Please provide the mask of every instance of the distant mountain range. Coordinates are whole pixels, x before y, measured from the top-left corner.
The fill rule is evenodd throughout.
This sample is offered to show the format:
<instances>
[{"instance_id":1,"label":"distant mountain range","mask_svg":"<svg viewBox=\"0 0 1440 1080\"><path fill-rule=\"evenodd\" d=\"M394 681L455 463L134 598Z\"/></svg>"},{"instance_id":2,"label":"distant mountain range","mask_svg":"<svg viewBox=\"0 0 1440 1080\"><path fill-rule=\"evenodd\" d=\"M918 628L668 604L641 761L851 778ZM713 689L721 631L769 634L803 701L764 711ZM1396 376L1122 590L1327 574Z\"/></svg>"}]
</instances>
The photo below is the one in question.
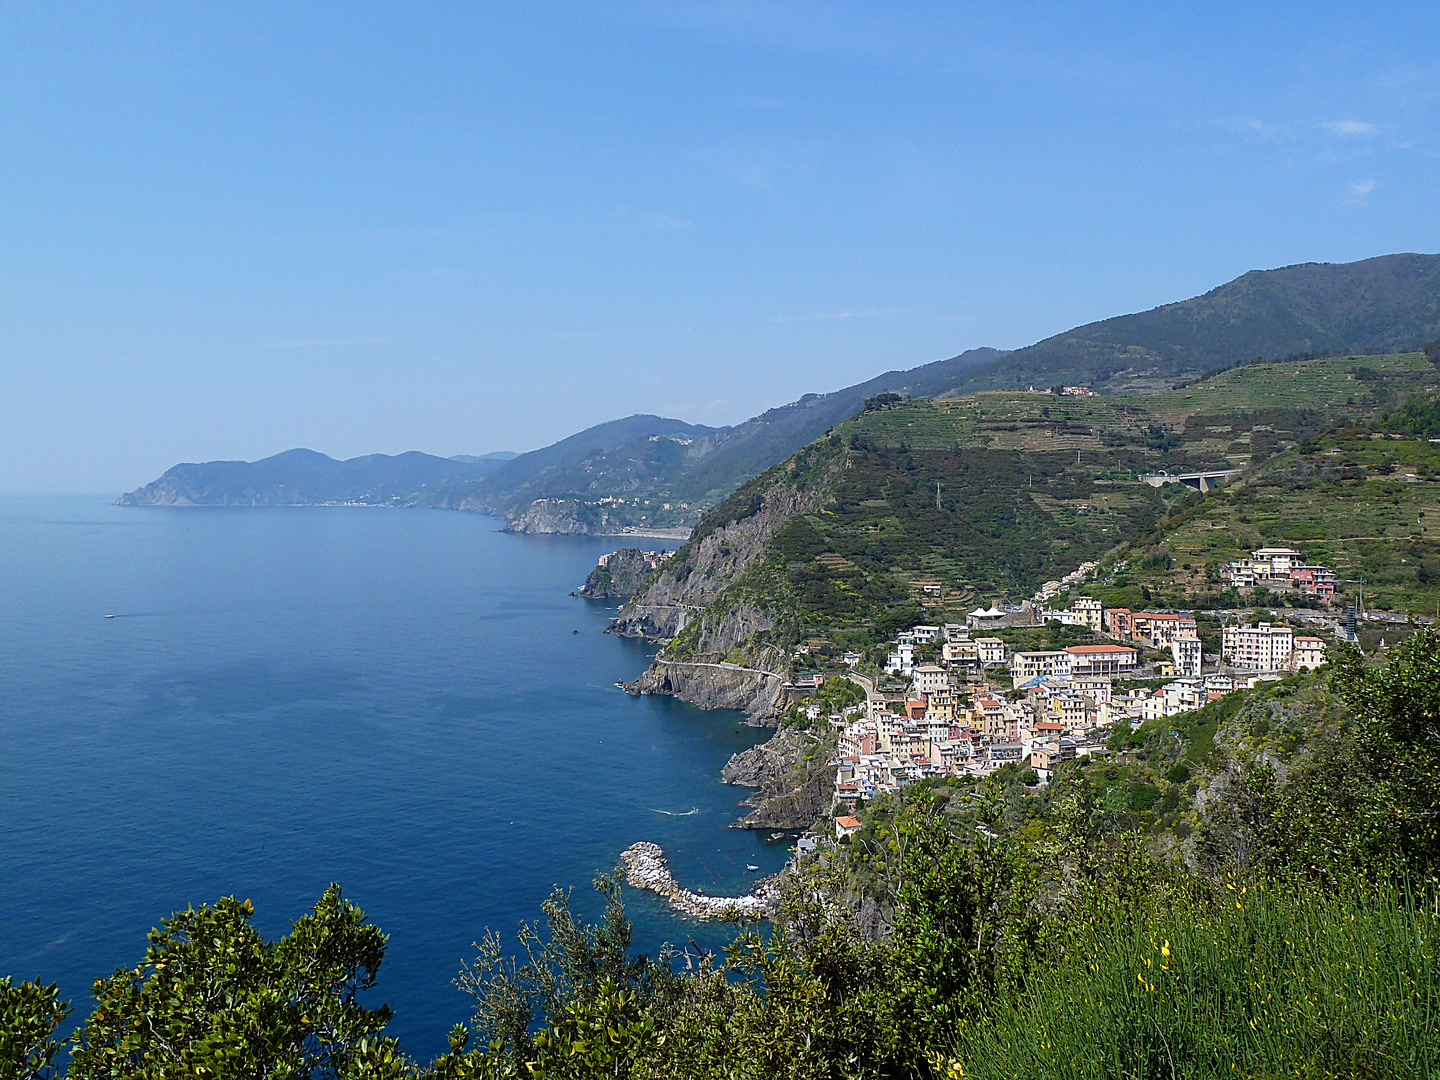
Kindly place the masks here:
<instances>
[{"instance_id":1,"label":"distant mountain range","mask_svg":"<svg viewBox=\"0 0 1440 1080\"><path fill-rule=\"evenodd\" d=\"M1009 353L956 388L963 392L1059 382L1090 385L1096 389L1158 389L1164 384L1244 360L1364 353L1382 354L1419 349L1423 342L1440 337L1440 255L1396 254L1346 264L1308 263L1245 274L1198 297L1081 326Z\"/></svg>"},{"instance_id":2,"label":"distant mountain range","mask_svg":"<svg viewBox=\"0 0 1440 1080\"><path fill-rule=\"evenodd\" d=\"M531 453L438 458L416 452L337 461L312 451L294 450L259 461L176 465L156 481L121 498L126 505L258 505L348 503L430 506L472 510L505 516L520 530L537 520L544 531L586 531L687 525L751 477L789 456L864 407L866 399L884 392L922 398L1031 385L1079 384L1110 392L1160 388L1234 362L1316 355L1408 350L1440 335L1440 255L1399 254L1345 264L1305 264L1246 274L1199 297L1074 328L1019 350L976 349L907 371L891 371L845 389L807 396L732 427L714 428L643 414L601 424Z\"/></svg>"}]
</instances>

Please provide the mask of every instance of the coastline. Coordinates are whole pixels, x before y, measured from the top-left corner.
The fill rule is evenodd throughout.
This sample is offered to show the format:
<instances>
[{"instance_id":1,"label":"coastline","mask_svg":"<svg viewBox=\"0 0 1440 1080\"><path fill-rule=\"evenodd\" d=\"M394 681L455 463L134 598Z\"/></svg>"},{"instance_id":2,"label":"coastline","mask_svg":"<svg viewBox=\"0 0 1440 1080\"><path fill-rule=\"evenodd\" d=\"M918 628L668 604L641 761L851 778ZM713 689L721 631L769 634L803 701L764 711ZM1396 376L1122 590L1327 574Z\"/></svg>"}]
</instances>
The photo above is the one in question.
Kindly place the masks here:
<instances>
[{"instance_id":1,"label":"coastline","mask_svg":"<svg viewBox=\"0 0 1440 1080\"><path fill-rule=\"evenodd\" d=\"M662 528L658 527L651 529L627 529L620 531L598 532L589 534L598 537L638 537L687 541L693 533L693 528L686 527L678 528Z\"/></svg>"},{"instance_id":2,"label":"coastline","mask_svg":"<svg viewBox=\"0 0 1440 1080\"><path fill-rule=\"evenodd\" d=\"M724 918L730 916L750 917L767 920L773 918L778 903L780 874L773 874L756 879L748 892L738 897L713 896L681 888L670 871L662 849L654 843L643 841L633 844L620 855L626 870L626 882L633 887L655 892L680 914L700 919Z\"/></svg>"}]
</instances>

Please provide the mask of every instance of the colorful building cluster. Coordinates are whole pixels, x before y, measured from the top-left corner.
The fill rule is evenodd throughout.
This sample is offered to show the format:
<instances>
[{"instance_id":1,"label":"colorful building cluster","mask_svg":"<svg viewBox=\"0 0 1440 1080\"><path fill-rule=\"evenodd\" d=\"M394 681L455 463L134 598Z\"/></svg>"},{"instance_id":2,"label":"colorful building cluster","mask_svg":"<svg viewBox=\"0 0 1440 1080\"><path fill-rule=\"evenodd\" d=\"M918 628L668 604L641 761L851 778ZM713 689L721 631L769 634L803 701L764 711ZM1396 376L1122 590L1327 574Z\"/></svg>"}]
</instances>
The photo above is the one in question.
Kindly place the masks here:
<instances>
[{"instance_id":1,"label":"colorful building cluster","mask_svg":"<svg viewBox=\"0 0 1440 1080\"><path fill-rule=\"evenodd\" d=\"M1287 548L1262 548L1252 551L1249 557L1228 564L1225 571L1226 580L1237 587L1251 587L1262 585L1271 588L1296 589L1304 594L1327 598L1335 596L1337 580L1335 573L1324 566L1307 564L1299 550Z\"/></svg>"}]
</instances>

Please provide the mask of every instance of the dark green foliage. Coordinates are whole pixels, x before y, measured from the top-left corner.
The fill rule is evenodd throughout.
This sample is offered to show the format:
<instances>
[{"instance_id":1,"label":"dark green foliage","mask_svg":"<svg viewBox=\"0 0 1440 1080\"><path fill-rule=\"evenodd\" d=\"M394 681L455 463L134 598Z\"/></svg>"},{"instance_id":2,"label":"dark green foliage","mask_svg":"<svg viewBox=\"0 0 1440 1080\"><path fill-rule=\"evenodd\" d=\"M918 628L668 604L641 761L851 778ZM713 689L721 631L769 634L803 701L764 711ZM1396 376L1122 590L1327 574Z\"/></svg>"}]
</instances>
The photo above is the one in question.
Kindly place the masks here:
<instances>
[{"instance_id":1,"label":"dark green foliage","mask_svg":"<svg viewBox=\"0 0 1440 1080\"><path fill-rule=\"evenodd\" d=\"M1424 397L1414 394L1408 394L1400 405L1384 413L1380 419L1380 425L1386 430L1427 437L1440 436L1440 400L1434 396Z\"/></svg>"},{"instance_id":2,"label":"dark green foliage","mask_svg":"<svg viewBox=\"0 0 1440 1080\"><path fill-rule=\"evenodd\" d=\"M76 1035L69 1076L81 1078L158 1078L178 1075L308 1077L341 1076L388 1047L378 1036L391 1016L389 1008L366 1009L356 996L374 985L386 939L332 884L314 908L277 942L265 942L249 923L254 907L233 897L172 916L149 935L150 944L140 964L95 982L96 1008Z\"/></svg>"},{"instance_id":3,"label":"dark green foliage","mask_svg":"<svg viewBox=\"0 0 1440 1080\"><path fill-rule=\"evenodd\" d=\"M1433 872L1440 864L1440 632L1428 627L1418 630L1395 651L1389 663L1380 669L1366 665L1355 650L1340 650L1335 654L1333 684L1352 712L1367 769L1368 791L1357 825L1368 835L1377 859L1395 869L1420 873Z\"/></svg>"},{"instance_id":4,"label":"dark green foliage","mask_svg":"<svg viewBox=\"0 0 1440 1080\"><path fill-rule=\"evenodd\" d=\"M1440 256L1407 254L1386 256L1348 264L1304 264L1272 270L1253 271L1195 298L1078 327L1009 354L992 368L987 385L1047 385L1058 380L1103 384L1139 366L1168 377L1235 364L1239 357L1256 357L1271 361L1308 355L1402 351L1435 334L1440 325L1435 282Z\"/></svg>"},{"instance_id":5,"label":"dark green foliage","mask_svg":"<svg viewBox=\"0 0 1440 1080\"><path fill-rule=\"evenodd\" d=\"M69 1011L69 1005L59 1000L56 984L42 985L37 982L26 982L16 985L9 976L0 979L0 1080L37 1080L54 1075L52 1063L60 1045L52 1036Z\"/></svg>"}]
</instances>

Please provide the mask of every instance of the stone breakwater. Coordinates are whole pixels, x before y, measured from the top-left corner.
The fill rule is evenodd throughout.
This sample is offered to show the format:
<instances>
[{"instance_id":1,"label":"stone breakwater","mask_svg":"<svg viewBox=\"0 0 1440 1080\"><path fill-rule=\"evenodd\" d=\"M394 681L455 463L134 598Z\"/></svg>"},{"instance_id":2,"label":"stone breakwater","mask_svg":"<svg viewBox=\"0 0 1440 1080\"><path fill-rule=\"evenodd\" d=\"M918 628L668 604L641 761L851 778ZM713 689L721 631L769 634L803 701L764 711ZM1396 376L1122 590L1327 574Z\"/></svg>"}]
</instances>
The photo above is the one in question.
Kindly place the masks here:
<instances>
[{"instance_id":1,"label":"stone breakwater","mask_svg":"<svg viewBox=\"0 0 1440 1080\"><path fill-rule=\"evenodd\" d=\"M701 919L718 918L732 913L747 917L767 919L772 917L778 903L779 875L771 875L757 880L749 893L738 897L714 897L680 888L671 874L661 848L651 842L637 842L623 852L621 858L626 870L626 880L631 886L654 891L665 899L680 913Z\"/></svg>"}]
</instances>

